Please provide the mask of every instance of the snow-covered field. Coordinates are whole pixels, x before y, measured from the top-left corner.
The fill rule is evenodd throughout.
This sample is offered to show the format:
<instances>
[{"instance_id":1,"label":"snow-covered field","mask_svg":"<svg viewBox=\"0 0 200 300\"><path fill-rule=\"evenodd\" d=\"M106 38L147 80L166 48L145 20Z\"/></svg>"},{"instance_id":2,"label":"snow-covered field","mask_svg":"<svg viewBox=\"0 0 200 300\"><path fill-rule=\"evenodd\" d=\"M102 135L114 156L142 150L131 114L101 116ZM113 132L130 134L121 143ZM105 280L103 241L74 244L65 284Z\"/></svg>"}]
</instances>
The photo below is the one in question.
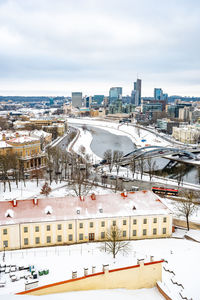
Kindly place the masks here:
<instances>
[{"instance_id":1,"label":"snow-covered field","mask_svg":"<svg viewBox=\"0 0 200 300\"><path fill-rule=\"evenodd\" d=\"M104 251L100 243L87 244L57 247L35 249L11 251L6 252L5 260L6 264L29 265L34 265L37 270L46 268L50 270L49 275L44 275L40 277L39 285L43 285L54 282L70 279L73 271L77 271L77 277L83 276L83 268L88 268L90 274L92 266L96 266L96 272L102 271L102 264L109 264L110 269L125 266L137 264L137 258L145 258L148 262L150 259L150 255L154 255L155 259L159 259L163 258L169 262L165 263L165 267L173 271L175 275L169 276L168 272L163 270L163 281L165 286L175 295L177 291L177 286L172 285L171 278L181 283L184 287L184 293L193 298L192 300L199 299L200 289L197 278L200 276L200 270L198 264L200 249L200 244L189 240L170 238L172 239L160 239L133 241L130 242L130 252L126 255L122 253L118 254L116 259L114 260L111 255ZM7 286L0 289L0 296L3 300L4 294L10 294L24 290L24 280L22 279L16 282L10 282L6 273ZM132 298L135 299L163 299L155 296L153 290L131 292L123 291L124 295L142 297L143 294L146 298ZM105 291L106 298L111 293ZM97 291L97 296L102 293ZM177 300L180 298L172 298ZM2 275L1 280L4 279Z\"/></svg>"},{"instance_id":2,"label":"snow-covered field","mask_svg":"<svg viewBox=\"0 0 200 300\"><path fill-rule=\"evenodd\" d=\"M15 199L20 200L37 197L44 197L40 194L43 184L44 186L45 180L39 180L38 185L36 180L27 180L25 183L25 187L23 182L20 182L18 187L17 187L15 182L11 182L11 191L10 193L9 188L10 187L6 186L6 190L7 191L3 192L3 184L4 183L0 182L0 201L9 200ZM68 186L67 182L62 181L57 183L53 181L50 187L51 187L52 191L50 192L49 197L61 197L69 195L74 195L74 191ZM90 192L90 193L94 192L97 194L103 194L112 193L112 190L104 188L98 187L93 187ZM47 181L48 183L49 185L49 181Z\"/></svg>"}]
</instances>

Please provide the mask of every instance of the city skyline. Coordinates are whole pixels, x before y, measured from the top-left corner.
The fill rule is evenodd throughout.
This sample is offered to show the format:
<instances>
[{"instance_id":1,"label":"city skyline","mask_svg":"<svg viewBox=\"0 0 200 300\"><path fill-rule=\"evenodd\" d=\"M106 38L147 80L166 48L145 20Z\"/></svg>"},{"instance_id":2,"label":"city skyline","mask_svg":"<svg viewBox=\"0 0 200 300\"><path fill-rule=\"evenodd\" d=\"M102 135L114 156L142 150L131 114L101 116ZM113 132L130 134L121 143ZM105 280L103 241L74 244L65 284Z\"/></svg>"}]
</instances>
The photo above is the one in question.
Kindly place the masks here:
<instances>
[{"instance_id":1,"label":"city skyline","mask_svg":"<svg viewBox=\"0 0 200 300\"><path fill-rule=\"evenodd\" d=\"M103 94L108 96L110 87L118 86L123 87L123 95L131 95L133 82L138 78L142 79L142 97L153 96L154 88L161 88L170 95L191 96L200 96L200 87L198 78L200 74L199 53L200 44L197 37L200 24L199 16L200 4L197 0L186 1L170 0L166 3L155 0L147 0L137 1L131 0L87 1L71 1L61 0L57 3L52 0L35 1L17 0L0 0L0 36L1 40L0 59L0 95L28 95L50 95L54 96L59 95L70 96L72 91L79 91L86 95Z\"/></svg>"}]
</instances>

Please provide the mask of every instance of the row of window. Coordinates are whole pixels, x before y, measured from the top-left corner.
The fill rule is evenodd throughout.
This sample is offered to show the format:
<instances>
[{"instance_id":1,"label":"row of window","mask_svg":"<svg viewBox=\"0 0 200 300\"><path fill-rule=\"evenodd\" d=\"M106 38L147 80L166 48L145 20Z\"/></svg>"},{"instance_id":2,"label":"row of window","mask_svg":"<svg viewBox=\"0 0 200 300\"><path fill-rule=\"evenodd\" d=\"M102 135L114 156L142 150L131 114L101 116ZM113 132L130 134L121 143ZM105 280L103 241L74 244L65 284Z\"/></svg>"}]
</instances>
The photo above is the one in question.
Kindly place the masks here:
<instances>
[{"instance_id":1,"label":"row of window","mask_svg":"<svg viewBox=\"0 0 200 300\"><path fill-rule=\"evenodd\" d=\"M57 224L57 230L62 230L62 224ZM51 229L51 225L46 225L46 231L50 231ZM94 226L94 222L90 222L89 225L90 228L93 228ZM35 226L35 232L39 232L39 226ZM147 224L147 218L144 218L143 220L143 224ZM105 227L105 221L102 221L101 223L101 227ZM28 227L24 227L24 233L27 233L28 231ZM137 223L137 219L133 219L133 224L136 225ZM164 223L166 223L168 218L164 217L163 220ZM79 223L79 228L83 228L83 223ZM68 224L68 229L72 229L72 224ZM127 220L123 220L123 225L125 225L127 224ZM157 223L157 218L154 218L153 221L153 223ZM7 234L7 229L4 229L3 232L3 234ZM113 221L112 225L115 226L116 226L116 221Z\"/></svg>"},{"instance_id":2,"label":"row of window","mask_svg":"<svg viewBox=\"0 0 200 300\"><path fill-rule=\"evenodd\" d=\"M46 243L51 243L51 236L47 236L46 239ZM36 237L35 240L35 244L40 244L40 237ZM24 238L24 245L28 245L29 244L29 240L28 238ZM62 237L63 236L59 235L57 237L57 242L62 242ZM73 235L69 233L68 238L69 241L73 241ZM101 239L105 239L106 234L104 233L106 232L101 232ZM84 236L81 232L79 235L79 240L83 240L84 238ZM127 231L122 231L122 237L126 237L127 235ZM155 227L153 230L153 235L155 235L157 234L157 230ZM145 229L143 229L143 236L147 235L147 230ZM135 236L137 235L137 231L135 230L133 230L132 235ZM162 231L163 234L166 234L166 228L163 228Z\"/></svg>"},{"instance_id":3,"label":"row of window","mask_svg":"<svg viewBox=\"0 0 200 300\"><path fill-rule=\"evenodd\" d=\"M62 235L58 235L57 238L57 242L62 242ZM47 236L46 239L46 243L51 243L51 236ZM35 240L35 244L40 244L40 237L36 237ZM28 245L29 244L29 240L28 238L24 238L24 245ZM80 241L84 239L84 236L81 232L79 235L79 239ZM68 235L68 240L71 241L73 241L73 235L71 234ZM101 239L105 239L106 234L104 233L106 232L101 232ZM125 237L127 236L127 231L122 231L122 236ZM157 233L157 228L153 228L153 235L156 235ZM8 241L3 241L3 245L6 247L8 247ZM146 236L147 234L147 230L145 229L143 229L143 236ZM135 230L133 230L132 234L133 236L137 236L137 231ZM163 228L162 231L163 234L166 234L166 228Z\"/></svg>"}]
</instances>

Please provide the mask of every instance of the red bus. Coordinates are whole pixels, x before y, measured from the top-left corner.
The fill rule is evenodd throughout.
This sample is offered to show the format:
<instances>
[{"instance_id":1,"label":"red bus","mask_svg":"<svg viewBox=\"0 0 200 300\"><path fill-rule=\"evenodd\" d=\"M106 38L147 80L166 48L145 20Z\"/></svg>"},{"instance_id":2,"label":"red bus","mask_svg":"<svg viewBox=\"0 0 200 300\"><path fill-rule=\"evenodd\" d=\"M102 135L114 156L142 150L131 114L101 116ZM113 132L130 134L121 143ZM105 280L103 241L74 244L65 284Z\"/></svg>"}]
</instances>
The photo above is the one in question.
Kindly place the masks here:
<instances>
[{"instance_id":1,"label":"red bus","mask_svg":"<svg viewBox=\"0 0 200 300\"><path fill-rule=\"evenodd\" d=\"M178 191L179 190L170 188L158 187L152 187L152 191L157 194L172 195L178 195Z\"/></svg>"}]
</instances>

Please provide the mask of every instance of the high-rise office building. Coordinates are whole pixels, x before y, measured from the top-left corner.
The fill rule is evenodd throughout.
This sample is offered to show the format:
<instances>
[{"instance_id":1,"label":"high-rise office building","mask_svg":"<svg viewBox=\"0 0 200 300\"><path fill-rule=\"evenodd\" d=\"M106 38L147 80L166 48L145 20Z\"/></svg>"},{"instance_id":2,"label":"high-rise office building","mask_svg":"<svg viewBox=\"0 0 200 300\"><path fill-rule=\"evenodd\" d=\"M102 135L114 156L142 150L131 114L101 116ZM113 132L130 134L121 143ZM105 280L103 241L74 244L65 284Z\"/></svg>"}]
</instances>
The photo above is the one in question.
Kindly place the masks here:
<instances>
[{"instance_id":1,"label":"high-rise office building","mask_svg":"<svg viewBox=\"0 0 200 300\"><path fill-rule=\"evenodd\" d=\"M160 88L154 88L154 99L157 100L164 100L163 95L163 90Z\"/></svg>"},{"instance_id":2,"label":"high-rise office building","mask_svg":"<svg viewBox=\"0 0 200 300\"><path fill-rule=\"evenodd\" d=\"M111 89L110 87L109 94L109 103L113 103L111 102L115 101L119 99L122 99L122 87L112 87Z\"/></svg>"},{"instance_id":3,"label":"high-rise office building","mask_svg":"<svg viewBox=\"0 0 200 300\"><path fill-rule=\"evenodd\" d=\"M82 92L72 92L72 106L78 108L80 108L82 105Z\"/></svg>"},{"instance_id":4,"label":"high-rise office building","mask_svg":"<svg viewBox=\"0 0 200 300\"><path fill-rule=\"evenodd\" d=\"M131 94L131 103L137 106L139 106L141 103L141 81L142 83L141 79L137 79L136 83L135 81L134 84L134 89Z\"/></svg>"}]
</instances>

